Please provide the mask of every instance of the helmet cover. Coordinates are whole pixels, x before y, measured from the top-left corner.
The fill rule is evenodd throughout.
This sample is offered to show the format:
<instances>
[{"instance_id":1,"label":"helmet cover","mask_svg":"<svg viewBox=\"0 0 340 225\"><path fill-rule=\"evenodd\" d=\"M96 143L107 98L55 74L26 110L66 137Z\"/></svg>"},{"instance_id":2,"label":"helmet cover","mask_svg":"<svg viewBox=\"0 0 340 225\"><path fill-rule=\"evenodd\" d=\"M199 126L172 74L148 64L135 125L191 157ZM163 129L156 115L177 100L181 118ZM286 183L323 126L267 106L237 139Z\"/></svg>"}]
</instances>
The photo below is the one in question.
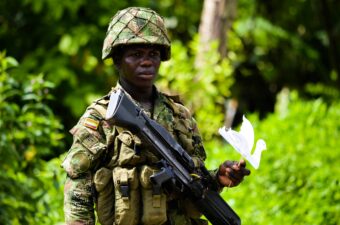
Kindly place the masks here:
<instances>
[{"instance_id":1,"label":"helmet cover","mask_svg":"<svg viewBox=\"0 0 340 225\"><path fill-rule=\"evenodd\" d=\"M157 45L161 47L161 60L164 61L170 59L170 40L167 34L167 31L165 27L163 18L154 11L150 9L146 8L138 7L130 7L123 10L117 12L112 18L107 31L103 46L102 55L102 59L106 59L114 55L116 50L118 46L121 46L135 44L144 44Z\"/></svg>"}]
</instances>

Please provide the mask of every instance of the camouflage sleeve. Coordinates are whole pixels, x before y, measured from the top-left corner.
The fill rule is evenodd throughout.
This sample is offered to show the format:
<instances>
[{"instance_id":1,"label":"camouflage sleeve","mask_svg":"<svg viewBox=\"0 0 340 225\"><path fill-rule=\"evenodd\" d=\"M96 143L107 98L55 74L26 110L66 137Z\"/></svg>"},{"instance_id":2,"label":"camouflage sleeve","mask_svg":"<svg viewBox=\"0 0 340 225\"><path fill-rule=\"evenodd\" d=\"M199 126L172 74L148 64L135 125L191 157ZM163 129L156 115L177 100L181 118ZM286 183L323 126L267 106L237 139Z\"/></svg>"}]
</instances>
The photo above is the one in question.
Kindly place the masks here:
<instances>
[{"instance_id":1,"label":"camouflage sleeve","mask_svg":"<svg viewBox=\"0 0 340 225\"><path fill-rule=\"evenodd\" d=\"M101 163L101 158L107 149L107 145L102 123L98 114L93 111L87 111L74 128L70 131L73 135L74 141L62 165L67 174L67 178L64 190L64 211L66 224L71 225L90 225L95 224L94 209L94 198L93 173L94 169Z\"/></svg>"},{"instance_id":2,"label":"camouflage sleeve","mask_svg":"<svg viewBox=\"0 0 340 225\"><path fill-rule=\"evenodd\" d=\"M95 225L94 206L94 202L92 194L93 194L92 177L91 173L88 173L74 179L67 177L64 190L64 205L65 223L68 225Z\"/></svg>"},{"instance_id":3,"label":"camouflage sleeve","mask_svg":"<svg viewBox=\"0 0 340 225\"><path fill-rule=\"evenodd\" d=\"M175 118L174 124L175 130L178 130L180 134L179 137L182 147L186 149L191 156L197 157L203 162L206 158L206 154L203 146L203 142L195 120L192 116L188 108L185 107L182 103L174 101L175 100L171 99L170 104L173 110Z\"/></svg>"},{"instance_id":4,"label":"camouflage sleeve","mask_svg":"<svg viewBox=\"0 0 340 225\"><path fill-rule=\"evenodd\" d=\"M197 156L198 157L203 161L205 161L206 157L206 153L204 148L202 139L198 129L197 124L194 118L192 116L191 118L192 136L193 145L194 149L193 155Z\"/></svg>"},{"instance_id":5,"label":"camouflage sleeve","mask_svg":"<svg viewBox=\"0 0 340 225\"><path fill-rule=\"evenodd\" d=\"M202 139L200 134L198 130L196 121L192 117L193 131L193 140L194 146L195 152L194 150L194 155L198 157L199 157L203 163L207 156L204 148ZM221 191L222 190L222 186L219 184L218 179L218 169L213 169L215 170L209 170L210 175L212 178L213 183L212 186L215 187L216 187L217 191Z\"/></svg>"}]
</instances>

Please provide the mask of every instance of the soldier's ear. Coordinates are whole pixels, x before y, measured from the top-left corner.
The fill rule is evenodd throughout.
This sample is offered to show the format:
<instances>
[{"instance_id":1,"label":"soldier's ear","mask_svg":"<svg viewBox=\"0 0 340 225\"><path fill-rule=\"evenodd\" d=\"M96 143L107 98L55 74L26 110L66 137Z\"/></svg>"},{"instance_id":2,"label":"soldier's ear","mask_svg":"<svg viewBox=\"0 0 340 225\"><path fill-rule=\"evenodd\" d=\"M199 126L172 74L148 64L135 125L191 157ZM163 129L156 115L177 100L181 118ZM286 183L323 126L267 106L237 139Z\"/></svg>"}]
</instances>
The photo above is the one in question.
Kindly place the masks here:
<instances>
[{"instance_id":1,"label":"soldier's ear","mask_svg":"<svg viewBox=\"0 0 340 225\"><path fill-rule=\"evenodd\" d=\"M122 46L118 46L116 49L115 54L112 55L112 59L114 63L114 64L119 71L120 68L123 55L123 50L124 50Z\"/></svg>"},{"instance_id":2,"label":"soldier's ear","mask_svg":"<svg viewBox=\"0 0 340 225\"><path fill-rule=\"evenodd\" d=\"M112 57L112 60L116 68L118 69L120 65L120 61L119 63L118 60L114 57Z\"/></svg>"},{"instance_id":3,"label":"soldier's ear","mask_svg":"<svg viewBox=\"0 0 340 225\"><path fill-rule=\"evenodd\" d=\"M118 70L119 70L121 66L121 62L122 58L121 56L116 55L112 57L113 62L115 66L117 69Z\"/></svg>"}]
</instances>

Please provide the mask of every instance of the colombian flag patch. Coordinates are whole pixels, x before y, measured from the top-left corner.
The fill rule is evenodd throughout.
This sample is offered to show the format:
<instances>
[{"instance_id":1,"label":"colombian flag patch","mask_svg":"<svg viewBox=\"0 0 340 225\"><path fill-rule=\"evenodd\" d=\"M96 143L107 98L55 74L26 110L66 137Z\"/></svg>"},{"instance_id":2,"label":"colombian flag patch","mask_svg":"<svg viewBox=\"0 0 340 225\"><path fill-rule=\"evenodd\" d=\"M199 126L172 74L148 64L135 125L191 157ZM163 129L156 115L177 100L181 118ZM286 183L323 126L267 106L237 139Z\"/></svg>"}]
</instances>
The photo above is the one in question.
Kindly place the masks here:
<instances>
[{"instance_id":1,"label":"colombian flag patch","mask_svg":"<svg viewBox=\"0 0 340 225\"><path fill-rule=\"evenodd\" d=\"M86 118L84 122L84 126L94 130L97 130L99 123L100 122L96 120L91 118Z\"/></svg>"}]
</instances>

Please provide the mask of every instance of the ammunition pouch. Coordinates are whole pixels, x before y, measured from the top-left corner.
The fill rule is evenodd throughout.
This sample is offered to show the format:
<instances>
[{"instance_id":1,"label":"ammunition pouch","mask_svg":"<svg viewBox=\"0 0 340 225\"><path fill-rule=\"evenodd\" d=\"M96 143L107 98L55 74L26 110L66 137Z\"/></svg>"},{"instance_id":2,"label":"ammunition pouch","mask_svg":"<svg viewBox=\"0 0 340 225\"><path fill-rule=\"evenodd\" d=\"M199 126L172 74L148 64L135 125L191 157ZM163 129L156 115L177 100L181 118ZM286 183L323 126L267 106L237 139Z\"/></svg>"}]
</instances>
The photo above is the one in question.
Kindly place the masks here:
<instances>
[{"instance_id":1,"label":"ammunition pouch","mask_svg":"<svg viewBox=\"0 0 340 225\"><path fill-rule=\"evenodd\" d=\"M135 168L130 169L126 168L117 167L113 169L113 175L115 194L115 211L114 215L115 219L115 225L123 225L127 224L132 225L137 225L139 221L140 207L140 196L138 188L139 184L137 173L137 169Z\"/></svg>"},{"instance_id":2,"label":"ammunition pouch","mask_svg":"<svg viewBox=\"0 0 340 225\"><path fill-rule=\"evenodd\" d=\"M161 187L156 186L151 183L150 178L153 174L157 172L158 170L152 168L146 165L141 167L140 174L140 178L139 176L141 187L142 201L143 203L142 224L151 225L160 225L166 222L167 218L166 210L167 212L166 203L166 195L162 192Z\"/></svg>"},{"instance_id":3,"label":"ammunition pouch","mask_svg":"<svg viewBox=\"0 0 340 225\"><path fill-rule=\"evenodd\" d=\"M115 199L113 181L112 170L102 167L95 173L94 178L94 183L96 191L97 191L96 208L98 219L101 225L112 225L114 221L115 205Z\"/></svg>"}]
</instances>

